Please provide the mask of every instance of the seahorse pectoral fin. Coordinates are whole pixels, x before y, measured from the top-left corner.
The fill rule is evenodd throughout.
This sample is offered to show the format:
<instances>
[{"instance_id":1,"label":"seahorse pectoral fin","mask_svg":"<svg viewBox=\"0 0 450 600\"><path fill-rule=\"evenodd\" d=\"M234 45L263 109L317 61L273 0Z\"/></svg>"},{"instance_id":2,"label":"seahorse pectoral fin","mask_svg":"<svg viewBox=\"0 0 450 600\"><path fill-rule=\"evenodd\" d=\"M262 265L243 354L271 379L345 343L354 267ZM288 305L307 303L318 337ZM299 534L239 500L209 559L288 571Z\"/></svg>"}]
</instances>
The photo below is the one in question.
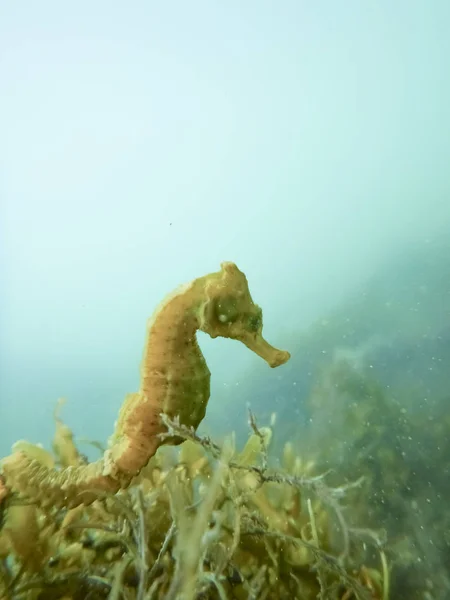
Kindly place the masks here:
<instances>
[{"instance_id":1,"label":"seahorse pectoral fin","mask_svg":"<svg viewBox=\"0 0 450 600\"><path fill-rule=\"evenodd\" d=\"M247 346L251 350L266 361L270 367L275 368L287 362L290 358L290 353L276 348L270 344L259 334L245 333L239 337L239 340Z\"/></svg>"}]
</instances>

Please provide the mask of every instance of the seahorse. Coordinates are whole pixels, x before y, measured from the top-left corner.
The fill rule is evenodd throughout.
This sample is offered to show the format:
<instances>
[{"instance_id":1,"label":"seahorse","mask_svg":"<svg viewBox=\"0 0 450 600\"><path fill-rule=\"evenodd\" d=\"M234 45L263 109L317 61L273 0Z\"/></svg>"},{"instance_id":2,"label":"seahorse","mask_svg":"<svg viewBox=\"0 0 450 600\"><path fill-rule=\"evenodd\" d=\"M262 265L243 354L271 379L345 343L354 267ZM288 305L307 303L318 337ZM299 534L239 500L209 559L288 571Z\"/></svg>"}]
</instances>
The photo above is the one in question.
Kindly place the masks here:
<instances>
[{"instance_id":1,"label":"seahorse","mask_svg":"<svg viewBox=\"0 0 450 600\"><path fill-rule=\"evenodd\" d=\"M263 322L261 309L252 299L245 274L232 262L223 262L219 271L198 278L181 286L164 299L149 320L140 373L139 390L126 396L107 449L98 461L59 469L49 466L27 452L23 446L1 461L3 476L9 489L42 505L69 507L92 503L99 493L114 493L127 487L163 443L177 444L182 441L178 438L162 436L167 430L161 418L162 414L179 419L181 424L197 429L205 414L210 394L210 372L197 340L197 331L205 332L213 338L220 337L238 340L266 361L270 367L277 367L289 361L290 354L269 344L262 335Z\"/></svg>"}]
</instances>

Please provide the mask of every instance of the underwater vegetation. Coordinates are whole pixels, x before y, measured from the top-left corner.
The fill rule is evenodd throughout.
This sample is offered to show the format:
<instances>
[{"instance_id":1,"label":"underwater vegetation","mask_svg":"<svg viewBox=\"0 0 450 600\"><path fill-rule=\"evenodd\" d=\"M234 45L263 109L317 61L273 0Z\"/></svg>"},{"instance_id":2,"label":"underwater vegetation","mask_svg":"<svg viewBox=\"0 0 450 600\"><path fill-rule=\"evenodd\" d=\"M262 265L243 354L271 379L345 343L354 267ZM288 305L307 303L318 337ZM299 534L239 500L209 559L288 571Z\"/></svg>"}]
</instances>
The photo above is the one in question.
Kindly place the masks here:
<instances>
[{"instance_id":1,"label":"underwater vegetation","mask_svg":"<svg viewBox=\"0 0 450 600\"><path fill-rule=\"evenodd\" d=\"M388 599L389 569L382 541L375 532L350 529L343 515L346 494L361 482L333 487L327 484L325 474L314 474L314 464L295 455L292 444L286 442L281 465L274 469L270 464L269 451L273 428L258 426L250 413L251 435L240 453L235 449L233 436L229 436L220 447L210 439L199 437L193 429L163 417L168 435L184 440L179 447L161 447L127 489L111 492L89 490L96 498L87 506L80 504L73 508L32 502L21 496L10 494L3 498L0 543L0 597L21 600L91 599L261 599L265 598L332 599ZM58 417L52 453L36 447L46 462L75 467L84 460L75 445L69 429ZM363 561L368 543L378 558L371 567Z\"/></svg>"},{"instance_id":2,"label":"underwater vegetation","mask_svg":"<svg viewBox=\"0 0 450 600\"><path fill-rule=\"evenodd\" d=\"M163 599L172 600L311 598L343 600L388 599L390 574L383 538L374 531L349 526L345 513L346 496L363 483L361 479L330 485L327 474L318 472L310 461L301 458L289 442L284 445L281 463L275 466L269 455L273 426L259 428L253 415L249 413L250 437L242 450L238 452L232 434L219 445L195 432L204 415L209 397L210 373L196 340L196 330L241 341L274 368L288 361L290 354L270 346L262 336L262 313L251 297L245 275L232 263L223 263L219 272L202 277L178 289L162 303L149 323L139 391L126 397L113 436L98 462L88 463L76 445L70 429L55 412L56 431L51 452L26 441L17 442L11 455L1 461L0 500L0 598L16 600L96 599L125 600Z\"/></svg>"},{"instance_id":3,"label":"underwater vegetation","mask_svg":"<svg viewBox=\"0 0 450 600\"><path fill-rule=\"evenodd\" d=\"M362 478L366 484L349 490L347 500L352 509L347 514L349 528L363 522L366 527L382 528L387 536L384 548L389 559L391 598L422 598L443 600L450 597L450 512L448 508L450 489L450 418L448 410L448 396L431 403L432 408L427 414L412 407L399 391L382 385L374 378L370 365L359 365L345 353L336 352L333 361L323 369L308 400L311 425L296 446L300 453L306 448L319 469L331 470L329 481L333 485L333 479ZM330 420L330 405L333 405L333 418Z\"/></svg>"}]
</instances>

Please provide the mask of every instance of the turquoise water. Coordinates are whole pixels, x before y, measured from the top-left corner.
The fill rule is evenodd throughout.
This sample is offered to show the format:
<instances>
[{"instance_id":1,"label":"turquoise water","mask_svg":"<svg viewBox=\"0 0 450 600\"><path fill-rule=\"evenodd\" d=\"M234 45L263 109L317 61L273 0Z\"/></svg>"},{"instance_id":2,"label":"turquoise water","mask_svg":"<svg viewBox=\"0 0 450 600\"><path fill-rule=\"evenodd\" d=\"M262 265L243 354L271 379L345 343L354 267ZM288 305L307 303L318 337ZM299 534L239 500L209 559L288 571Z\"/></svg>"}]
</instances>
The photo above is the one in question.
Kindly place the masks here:
<instances>
[{"instance_id":1,"label":"turquoise water","mask_svg":"<svg viewBox=\"0 0 450 600\"><path fill-rule=\"evenodd\" d=\"M235 261L247 275L254 298L264 309L265 335L275 345L292 350L292 362L273 372L236 342L199 337L212 374L212 393L204 428L209 432L246 431L246 402L264 420L274 411L290 436L308 423L306 403L322 366L341 351L363 366L373 363L375 378L387 389L409 389L409 406L423 421L440 413L447 393L450 322L448 244L450 233L450 72L450 4L444 1L248 2L131 3L79 2L74 5L45 1L24 8L18 3L0 7L0 455L6 455L19 437L48 446L53 432L52 414L58 397L68 398L63 415L79 438L107 439L125 394L137 388L146 321L163 297L179 284L218 269L223 260Z\"/></svg>"}]
</instances>

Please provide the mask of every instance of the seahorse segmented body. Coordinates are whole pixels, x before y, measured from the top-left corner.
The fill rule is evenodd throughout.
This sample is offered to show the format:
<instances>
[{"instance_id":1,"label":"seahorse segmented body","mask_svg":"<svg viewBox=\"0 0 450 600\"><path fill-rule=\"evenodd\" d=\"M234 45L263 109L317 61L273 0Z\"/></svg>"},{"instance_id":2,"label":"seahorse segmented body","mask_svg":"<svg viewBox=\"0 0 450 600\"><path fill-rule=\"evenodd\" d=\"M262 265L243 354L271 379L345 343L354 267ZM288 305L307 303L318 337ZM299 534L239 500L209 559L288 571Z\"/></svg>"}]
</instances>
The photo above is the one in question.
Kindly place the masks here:
<instances>
[{"instance_id":1,"label":"seahorse segmented body","mask_svg":"<svg viewBox=\"0 0 450 600\"><path fill-rule=\"evenodd\" d=\"M273 367L283 364L291 357L288 352L274 348L262 336L262 311L252 300L245 275L230 261L221 264L221 270L199 278L179 288L165 299L149 321L142 365L139 391L128 395L123 404L108 448L101 459L93 463L59 469L51 468L21 449L2 461L2 469L8 488L32 499L43 505L73 506L91 503L101 491L114 492L126 487L146 464L162 443L179 443L178 439L170 438L162 440L160 434L167 430L161 420L162 412L172 418L179 417L181 424L197 428L204 417L210 394L210 372L197 341L196 333L199 329L214 338L219 336L239 340Z\"/></svg>"}]
</instances>

